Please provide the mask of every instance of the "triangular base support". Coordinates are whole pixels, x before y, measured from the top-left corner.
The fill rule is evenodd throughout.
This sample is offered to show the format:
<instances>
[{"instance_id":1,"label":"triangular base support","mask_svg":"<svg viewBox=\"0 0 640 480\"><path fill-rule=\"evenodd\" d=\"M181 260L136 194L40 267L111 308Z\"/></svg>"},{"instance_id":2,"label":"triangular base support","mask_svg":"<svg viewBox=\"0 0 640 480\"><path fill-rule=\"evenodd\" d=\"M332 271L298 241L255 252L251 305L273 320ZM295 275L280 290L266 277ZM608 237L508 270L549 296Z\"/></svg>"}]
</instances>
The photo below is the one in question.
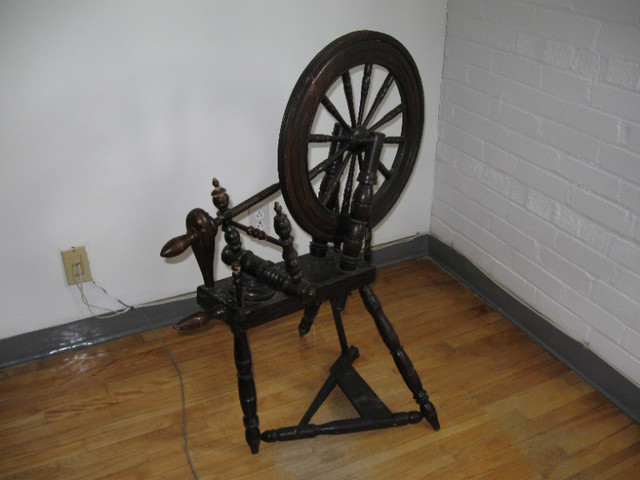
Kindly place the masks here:
<instances>
[{"instance_id":1,"label":"triangular base support","mask_svg":"<svg viewBox=\"0 0 640 480\"><path fill-rule=\"evenodd\" d=\"M352 364L359 355L358 348L351 346L343 352L330 369L330 374L301 420L298 425L265 431L260 434L260 440L268 442L283 441L310 438L320 435L334 435L364 431L418 423L423 419L423 413L416 411L392 413L361 376L357 372ZM308 423L336 386L340 387L360 416L355 418L333 421L318 425Z\"/></svg>"}]
</instances>

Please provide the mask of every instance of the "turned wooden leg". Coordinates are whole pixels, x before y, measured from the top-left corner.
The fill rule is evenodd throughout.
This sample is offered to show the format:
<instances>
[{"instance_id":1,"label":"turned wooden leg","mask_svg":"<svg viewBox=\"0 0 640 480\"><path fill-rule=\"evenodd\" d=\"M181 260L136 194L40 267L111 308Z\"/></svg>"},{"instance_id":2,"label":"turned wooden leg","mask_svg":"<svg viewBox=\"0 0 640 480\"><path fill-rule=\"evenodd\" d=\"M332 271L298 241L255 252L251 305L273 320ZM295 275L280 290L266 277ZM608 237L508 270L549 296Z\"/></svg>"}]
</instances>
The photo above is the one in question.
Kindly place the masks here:
<instances>
[{"instance_id":1,"label":"turned wooden leg","mask_svg":"<svg viewBox=\"0 0 640 480\"><path fill-rule=\"evenodd\" d=\"M341 312L344 311L345 306L347 298L347 295L343 295L343 296L335 298L331 300L331 306L337 333L338 337L341 347L342 352L345 353L348 349L348 344L344 327L341 315Z\"/></svg>"},{"instance_id":2,"label":"turned wooden leg","mask_svg":"<svg viewBox=\"0 0 640 480\"><path fill-rule=\"evenodd\" d=\"M310 305L305 308L303 316L299 324L298 328L299 336L304 336L309 332L315 318L319 310L320 306L319 304L317 305Z\"/></svg>"},{"instance_id":3,"label":"turned wooden leg","mask_svg":"<svg viewBox=\"0 0 640 480\"><path fill-rule=\"evenodd\" d=\"M429 401L429 397L423 387L420 379L408 355L404 350L394 329L391 323L385 314L377 297L369 285L360 288L360 294L367 310L373 318L380 334L384 342L390 351L395 363L407 386L411 390L424 418L430 423L435 430L439 430L440 426L434 405Z\"/></svg>"},{"instance_id":4,"label":"turned wooden leg","mask_svg":"<svg viewBox=\"0 0 640 480\"><path fill-rule=\"evenodd\" d=\"M242 410L244 415L243 420L245 428L245 436L252 453L258 453L260 440L259 421L257 414L257 399L255 385L253 377L251 355L247 336L245 331L234 331L234 354L237 371L239 397Z\"/></svg>"}]
</instances>

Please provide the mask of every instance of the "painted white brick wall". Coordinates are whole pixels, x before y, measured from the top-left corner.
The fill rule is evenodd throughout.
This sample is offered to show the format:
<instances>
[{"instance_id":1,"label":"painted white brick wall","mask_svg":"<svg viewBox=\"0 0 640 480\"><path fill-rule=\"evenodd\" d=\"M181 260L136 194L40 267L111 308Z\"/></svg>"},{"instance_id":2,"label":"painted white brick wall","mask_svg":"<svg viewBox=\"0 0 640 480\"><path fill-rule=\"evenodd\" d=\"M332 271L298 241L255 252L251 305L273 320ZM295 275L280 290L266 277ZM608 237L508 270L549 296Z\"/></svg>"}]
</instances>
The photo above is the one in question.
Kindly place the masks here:
<instances>
[{"instance_id":1,"label":"painted white brick wall","mask_svg":"<svg viewBox=\"0 0 640 480\"><path fill-rule=\"evenodd\" d=\"M557 327L592 350L640 386L640 0L593 1L589 0L449 0L444 72L431 233L458 250L508 290L533 307Z\"/></svg>"}]
</instances>

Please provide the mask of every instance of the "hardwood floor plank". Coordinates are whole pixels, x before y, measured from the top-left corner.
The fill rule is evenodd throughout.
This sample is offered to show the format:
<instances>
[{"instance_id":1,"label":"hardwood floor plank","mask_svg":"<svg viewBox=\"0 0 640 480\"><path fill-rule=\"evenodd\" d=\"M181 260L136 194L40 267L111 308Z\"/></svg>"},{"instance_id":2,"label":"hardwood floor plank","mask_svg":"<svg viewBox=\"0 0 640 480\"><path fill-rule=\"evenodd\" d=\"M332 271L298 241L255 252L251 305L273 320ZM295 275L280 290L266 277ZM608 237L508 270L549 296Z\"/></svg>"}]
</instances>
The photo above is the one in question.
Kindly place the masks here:
<instances>
[{"instance_id":1,"label":"hardwood floor plank","mask_svg":"<svg viewBox=\"0 0 640 480\"><path fill-rule=\"evenodd\" d=\"M567 478L571 476L593 467L599 463L603 462L620 450L624 450L630 447L632 451L637 452L640 447L640 433L636 425L629 425L610 436L599 440L574 454L569 455L552 468L543 470L543 475L548 478L554 479Z\"/></svg>"},{"instance_id":2,"label":"hardwood floor plank","mask_svg":"<svg viewBox=\"0 0 640 480\"><path fill-rule=\"evenodd\" d=\"M637 461L635 464L621 471L615 473L609 476L603 477L609 480L623 480L636 479L640 477L640 461Z\"/></svg>"},{"instance_id":3,"label":"hardwood floor plank","mask_svg":"<svg viewBox=\"0 0 640 480\"><path fill-rule=\"evenodd\" d=\"M167 327L159 331L180 365L185 387L190 453L201 479L432 479L510 479L537 480L553 478L640 479L640 426L463 286L427 259L380 269L374 288L438 411L442 429L436 433L425 423L369 432L260 445L260 453L252 456L246 444L239 403L231 333L219 321L194 334L180 334ZM180 392L176 371L152 332L144 333L0 370L0 480L170 479L192 478L183 448ZM330 309L323 305L308 336L298 337L299 313L252 329L249 334L258 400L258 413L262 430L297 423L324 381L340 350ZM415 410L415 403L357 293L349 298L343 317L349 343L357 345L361 354L353 365L392 410ZM337 389L312 420L320 422L355 416L354 409Z\"/></svg>"},{"instance_id":4,"label":"hardwood floor plank","mask_svg":"<svg viewBox=\"0 0 640 480\"><path fill-rule=\"evenodd\" d=\"M624 472L631 473L636 465L639 469L636 471L640 474L640 449L637 443L630 446L615 453L605 458L601 461L571 476L572 479L585 478L590 478L602 480L618 476ZM638 474L625 477L629 479L638 478Z\"/></svg>"}]
</instances>

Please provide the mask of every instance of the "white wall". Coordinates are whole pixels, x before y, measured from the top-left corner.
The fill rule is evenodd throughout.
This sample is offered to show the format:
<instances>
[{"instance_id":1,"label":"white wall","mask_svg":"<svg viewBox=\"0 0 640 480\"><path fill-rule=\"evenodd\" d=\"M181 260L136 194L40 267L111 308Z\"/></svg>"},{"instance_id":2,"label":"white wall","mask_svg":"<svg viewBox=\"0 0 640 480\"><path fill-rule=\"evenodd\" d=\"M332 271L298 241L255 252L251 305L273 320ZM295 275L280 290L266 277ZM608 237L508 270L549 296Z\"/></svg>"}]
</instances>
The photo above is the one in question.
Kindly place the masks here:
<instances>
[{"instance_id":1,"label":"white wall","mask_svg":"<svg viewBox=\"0 0 640 480\"><path fill-rule=\"evenodd\" d=\"M449 0L439 145L437 151L431 232L453 246L509 290L544 315L559 328L589 348L640 386L640 4L637 0L591 1L584 0L546 1Z\"/></svg>"},{"instance_id":2,"label":"white wall","mask_svg":"<svg viewBox=\"0 0 640 480\"><path fill-rule=\"evenodd\" d=\"M67 1L16 0L0 2L0 262L1 338L64 323L88 316L76 289L66 285L60 251L76 245L86 245L94 278L114 295L134 305L191 291L202 281L192 255L169 263L158 256L161 245L184 230L184 215L195 206L215 211L210 203L211 177L218 176L236 203L277 180L276 152L280 121L291 90L305 66L321 48L339 35L362 28L387 32L402 41L418 62L426 94L426 123L423 145L414 177L397 208L376 233L376 244L429 231L446 9L446 0L414 1L261 1ZM90 300L113 307L89 284ZM307 241L298 232L298 246L305 252Z\"/></svg>"}]
</instances>

